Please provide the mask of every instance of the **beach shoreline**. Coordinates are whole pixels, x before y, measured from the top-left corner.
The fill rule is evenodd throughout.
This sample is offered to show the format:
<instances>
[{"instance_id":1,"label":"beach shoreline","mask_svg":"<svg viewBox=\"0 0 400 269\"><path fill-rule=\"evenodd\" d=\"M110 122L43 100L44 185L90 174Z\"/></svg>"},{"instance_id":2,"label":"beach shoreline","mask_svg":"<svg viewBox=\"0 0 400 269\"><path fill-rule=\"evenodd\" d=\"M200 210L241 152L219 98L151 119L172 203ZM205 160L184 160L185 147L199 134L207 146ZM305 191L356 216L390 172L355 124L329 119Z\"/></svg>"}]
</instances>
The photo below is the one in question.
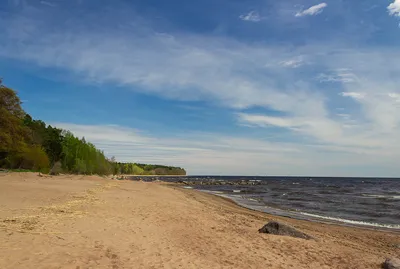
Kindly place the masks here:
<instances>
[{"instance_id":1,"label":"beach shoreline","mask_svg":"<svg viewBox=\"0 0 400 269\"><path fill-rule=\"evenodd\" d=\"M202 192L230 201L236 205L245 209L262 213L271 216L279 216L284 218L307 221L324 224L338 225L338 226L358 228L362 229L380 231L385 232L389 232L400 233L400 228L392 228L385 225L376 224L376 226L371 225L367 224L361 224L356 221L354 223L342 221L326 218L327 219L310 216L304 215L303 217L295 212L289 211L285 211L281 209L277 209L272 207L269 207L272 211L282 211L282 213L276 213L276 214L261 210L254 207L249 206L243 203L238 202L234 197L228 195L216 193L209 191L198 189L193 189L193 190ZM177 186L183 187L185 190L184 185L177 184ZM262 207L267 207L269 206L259 206Z\"/></svg>"},{"instance_id":2,"label":"beach shoreline","mask_svg":"<svg viewBox=\"0 0 400 269\"><path fill-rule=\"evenodd\" d=\"M382 231L286 218L244 208L225 198L163 182L145 182L125 180L111 180L94 176L39 176L33 173L0 174L0 239L2 243L0 250L0 268L177 268L379 268L386 257L400 256L400 234L395 231ZM259 234L258 229L271 220L280 221L314 237L317 240L306 240L282 236Z\"/></svg>"},{"instance_id":3,"label":"beach shoreline","mask_svg":"<svg viewBox=\"0 0 400 269\"><path fill-rule=\"evenodd\" d=\"M251 211L262 214L272 219L277 218L287 222L289 220L310 222L311 223L329 225L352 228L356 229L369 230L374 231L391 233L400 235L400 229L395 228L379 227L358 224L354 224L348 223L332 220L325 220L317 218L300 218L296 216L283 215L275 214L270 213L249 207L246 205L239 203L232 198L227 195L222 195L215 193L198 189L191 189L183 188L184 185L173 183L168 183L167 186L170 185L176 187L185 191L189 191L200 192L200 193L221 199L224 201L229 202L238 207Z\"/></svg>"}]
</instances>

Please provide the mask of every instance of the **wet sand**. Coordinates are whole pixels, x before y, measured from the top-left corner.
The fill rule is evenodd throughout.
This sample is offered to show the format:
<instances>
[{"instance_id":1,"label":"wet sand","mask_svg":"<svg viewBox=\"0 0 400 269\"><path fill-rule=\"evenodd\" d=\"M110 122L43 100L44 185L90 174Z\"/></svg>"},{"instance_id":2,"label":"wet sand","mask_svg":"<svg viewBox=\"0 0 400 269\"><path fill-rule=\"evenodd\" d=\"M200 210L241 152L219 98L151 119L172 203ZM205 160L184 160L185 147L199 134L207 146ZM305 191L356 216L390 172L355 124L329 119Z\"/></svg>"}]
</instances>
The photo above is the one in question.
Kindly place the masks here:
<instances>
[{"instance_id":1,"label":"wet sand","mask_svg":"<svg viewBox=\"0 0 400 269\"><path fill-rule=\"evenodd\" d=\"M32 173L0 174L0 268L74 268L263 268L379 268L386 257L400 257L400 233L323 224L273 216L240 207L228 200L208 194L167 184L111 180L94 176L40 176ZM313 236L317 240L306 240L274 235L259 234L257 230L270 220L279 220Z\"/></svg>"}]
</instances>

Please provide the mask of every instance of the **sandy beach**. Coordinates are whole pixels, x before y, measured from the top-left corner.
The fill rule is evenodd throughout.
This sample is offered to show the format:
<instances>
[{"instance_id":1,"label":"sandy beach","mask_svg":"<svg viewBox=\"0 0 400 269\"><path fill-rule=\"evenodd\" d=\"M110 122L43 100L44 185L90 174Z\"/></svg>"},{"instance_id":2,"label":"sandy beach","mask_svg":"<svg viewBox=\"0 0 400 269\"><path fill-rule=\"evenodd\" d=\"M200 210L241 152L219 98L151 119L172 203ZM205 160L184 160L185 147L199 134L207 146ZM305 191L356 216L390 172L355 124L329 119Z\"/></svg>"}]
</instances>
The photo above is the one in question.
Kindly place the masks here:
<instances>
[{"instance_id":1,"label":"sandy beach","mask_svg":"<svg viewBox=\"0 0 400 269\"><path fill-rule=\"evenodd\" d=\"M379 268L386 257L400 257L400 233L386 232L303 221L273 216L240 207L225 199L200 192L158 182L154 183L111 180L94 176L39 176L33 173L1 173L0 181L0 269L57 268L204 268ZM271 220L277 220L291 225L317 239L306 240L282 236L259 234L258 229Z\"/></svg>"}]
</instances>

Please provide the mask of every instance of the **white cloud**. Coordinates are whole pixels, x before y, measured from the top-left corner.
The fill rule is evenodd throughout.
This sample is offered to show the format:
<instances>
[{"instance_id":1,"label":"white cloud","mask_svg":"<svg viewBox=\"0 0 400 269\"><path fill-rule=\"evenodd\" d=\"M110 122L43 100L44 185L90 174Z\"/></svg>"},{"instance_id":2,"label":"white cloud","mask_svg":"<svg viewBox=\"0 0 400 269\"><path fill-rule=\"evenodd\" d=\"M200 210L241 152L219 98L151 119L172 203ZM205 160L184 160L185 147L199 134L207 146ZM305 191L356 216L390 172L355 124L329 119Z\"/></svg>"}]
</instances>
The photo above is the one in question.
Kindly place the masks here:
<instances>
[{"instance_id":1,"label":"white cloud","mask_svg":"<svg viewBox=\"0 0 400 269\"><path fill-rule=\"evenodd\" d=\"M355 82L358 80L357 76L348 69L338 69L333 72L328 74L323 73L318 75L317 79L321 82L333 82L350 83Z\"/></svg>"},{"instance_id":2,"label":"white cloud","mask_svg":"<svg viewBox=\"0 0 400 269\"><path fill-rule=\"evenodd\" d=\"M388 93L388 96L394 100L396 102L400 102L400 94L398 93Z\"/></svg>"},{"instance_id":3,"label":"white cloud","mask_svg":"<svg viewBox=\"0 0 400 269\"><path fill-rule=\"evenodd\" d=\"M297 57L295 58L283 61L282 60L279 64L284 67L293 68L297 68L305 64L305 63L302 57Z\"/></svg>"},{"instance_id":4,"label":"white cloud","mask_svg":"<svg viewBox=\"0 0 400 269\"><path fill-rule=\"evenodd\" d=\"M378 155L385 155L389 152L400 157L399 147L392 144L398 139L394 136L390 136L387 141L381 140L381 134L377 135L376 131L369 126L361 125L356 121L352 119L350 114L338 114L339 118L335 120L322 117L319 118L315 117L311 118L303 117L274 117L263 115L240 113L237 119L242 122L260 127L276 128L277 127L286 129L289 132L296 132L298 138L302 138L307 141L312 145L316 145L321 144L329 148L333 147L342 152L371 154Z\"/></svg>"},{"instance_id":5,"label":"white cloud","mask_svg":"<svg viewBox=\"0 0 400 269\"><path fill-rule=\"evenodd\" d=\"M5 47L1 47L0 56L11 57L36 63L42 66L52 66L73 71L81 76L85 75L89 81L93 81L97 83L112 82L122 85L134 87L136 91L142 91L161 95L167 98L183 100L195 100L202 99L216 101L230 107L237 108L244 108L254 106L270 107L282 111L292 111L296 110L300 113L312 113L322 109L323 101L318 94L313 94L306 84L295 85L291 84L276 89L275 80L287 79L285 73L277 73L275 63L280 62L282 58L291 58L289 53L282 48L266 47L253 47L223 39L189 36L139 35L115 32L109 33L107 38L100 32L93 31L80 34L75 32L64 32L60 34L44 33L40 34L39 28L33 28L31 33L26 32L23 36L15 38L26 42L17 42ZM271 76L264 76L266 60L274 64L268 69L275 74Z\"/></svg>"},{"instance_id":6,"label":"white cloud","mask_svg":"<svg viewBox=\"0 0 400 269\"><path fill-rule=\"evenodd\" d=\"M256 125L260 127L275 127L286 128L296 132L304 134L308 136L315 137L319 139L324 142L334 142L341 134L341 129L339 124L333 121L322 118L294 117L282 117L262 115L258 115L242 113L238 115L239 121L248 123Z\"/></svg>"},{"instance_id":7,"label":"white cloud","mask_svg":"<svg viewBox=\"0 0 400 269\"><path fill-rule=\"evenodd\" d=\"M311 16L316 15L322 12L328 5L325 3L322 3L315 5L307 9L296 13L295 16L298 17L307 16Z\"/></svg>"},{"instance_id":8,"label":"white cloud","mask_svg":"<svg viewBox=\"0 0 400 269\"><path fill-rule=\"evenodd\" d=\"M353 92L343 92L342 91L341 96L346 97L350 97L356 99L363 99L365 97L365 93Z\"/></svg>"},{"instance_id":9,"label":"white cloud","mask_svg":"<svg viewBox=\"0 0 400 269\"><path fill-rule=\"evenodd\" d=\"M262 115L258 115L242 113L239 113L238 116L239 116L239 120L245 122L255 124L261 126L274 126L287 128L296 127L296 125L292 120L291 118L274 117L270 116Z\"/></svg>"},{"instance_id":10,"label":"white cloud","mask_svg":"<svg viewBox=\"0 0 400 269\"><path fill-rule=\"evenodd\" d=\"M262 20L262 19L258 12L256 11L250 11L249 13L240 15L239 18L244 21L258 22Z\"/></svg>"},{"instance_id":11,"label":"white cloud","mask_svg":"<svg viewBox=\"0 0 400 269\"><path fill-rule=\"evenodd\" d=\"M400 16L400 0L394 0L394 2L390 4L387 8L390 15L396 16Z\"/></svg>"}]
</instances>

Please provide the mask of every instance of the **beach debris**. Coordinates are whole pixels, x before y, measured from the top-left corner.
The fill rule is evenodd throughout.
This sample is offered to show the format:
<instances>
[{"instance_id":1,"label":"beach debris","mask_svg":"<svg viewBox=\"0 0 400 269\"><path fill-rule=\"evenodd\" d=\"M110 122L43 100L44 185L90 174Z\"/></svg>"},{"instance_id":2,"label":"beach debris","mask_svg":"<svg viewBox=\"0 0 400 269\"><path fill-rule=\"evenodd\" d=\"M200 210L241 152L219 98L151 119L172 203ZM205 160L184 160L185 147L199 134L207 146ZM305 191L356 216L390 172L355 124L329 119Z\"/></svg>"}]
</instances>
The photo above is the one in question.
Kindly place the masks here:
<instances>
[{"instance_id":1,"label":"beach debris","mask_svg":"<svg viewBox=\"0 0 400 269\"><path fill-rule=\"evenodd\" d=\"M382 268L385 269L400 269L400 259L396 258L387 258L383 264L382 263Z\"/></svg>"},{"instance_id":2,"label":"beach debris","mask_svg":"<svg viewBox=\"0 0 400 269\"><path fill-rule=\"evenodd\" d=\"M305 239L310 240L308 239L313 239L312 237L304 233L299 231L292 227L275 221L272 221L265 225L260 229L258 230L260 233L264 233L278 235L288 236Z\"/></svg>"}]
</instances>

